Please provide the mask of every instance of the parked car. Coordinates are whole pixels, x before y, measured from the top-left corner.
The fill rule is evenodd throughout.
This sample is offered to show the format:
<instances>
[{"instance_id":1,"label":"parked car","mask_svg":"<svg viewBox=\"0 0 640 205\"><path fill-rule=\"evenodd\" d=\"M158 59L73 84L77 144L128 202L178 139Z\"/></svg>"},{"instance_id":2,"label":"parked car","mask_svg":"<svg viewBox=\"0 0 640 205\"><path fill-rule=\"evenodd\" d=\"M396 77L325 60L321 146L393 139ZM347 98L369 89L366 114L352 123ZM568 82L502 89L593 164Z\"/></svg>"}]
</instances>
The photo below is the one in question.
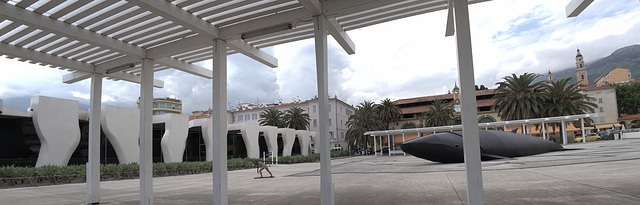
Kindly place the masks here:
<instances>
[{"instance_id":1,"label":"parked car","mask_svg":"<svg viewBox=\"0 0 640 205\"><path fill-rule=\"evenodd\" d=\"M609 139L613 139L613 136L610 131L604 131L597 133L601 138L602 140Z\"/></svg>"},{"instance_id":2,"label":"parked car","mask_svg":"<svg viewBox=\"0 0 640 205\"><path fill-rule=\"evenodd\" d=\"M335 147L331 148L332 153L334 151L342 151L342 148L340 147Z\"/></svg>"},{"instance_id":3,"label":"parked car","mask_svg":"<svg viewBox=\"0 0 640 205\"><path fill-rule=\"evenodd\" d=\"M592 134L589 134L585 137L587 142L592 141L596 141L601 140L601 138L598 134L594 133L590 133ZM574 141L575 142L582 142L583 137L576 137Z\"/></svg>"}]
</instances>

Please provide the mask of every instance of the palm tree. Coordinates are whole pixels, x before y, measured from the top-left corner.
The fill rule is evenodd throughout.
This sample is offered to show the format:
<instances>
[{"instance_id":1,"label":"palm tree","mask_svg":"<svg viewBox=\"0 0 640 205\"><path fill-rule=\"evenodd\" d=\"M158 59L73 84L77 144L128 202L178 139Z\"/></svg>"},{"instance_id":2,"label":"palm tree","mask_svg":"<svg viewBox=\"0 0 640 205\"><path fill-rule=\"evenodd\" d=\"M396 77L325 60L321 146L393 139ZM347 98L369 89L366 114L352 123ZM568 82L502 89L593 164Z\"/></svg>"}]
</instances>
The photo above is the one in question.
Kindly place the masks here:
<instances>
[{"instance_id":1,"label":"palm tree","mask_svg":"<svg viewBox=\"0 0 640 205\"><path fill-rule=\"evenodd\" d=\"M297 107L293 107L285 111L284 118L284 123L286 127L298 130L305 130L309 127L310 117L308 113L304 113L305 111L304 109Z\"/></svg>"},{"instance_id":2,"label":"palm tree","mask_svg":"<svg viewBox=\"0 0 640 205\"><path fill-rule=\"evenodd\" d=\"M495 91L494 102L493 106L497 108L498 113L504 121L511 120L529 119L539 117L543 111L543 107L542 105L544 98L542 91L542 82L533 82L541 74L525 73L517 77L514 73L510 76L503 77L503 81L495 84L500 86Z\"/></svg>"},{"instance_id":3,"label":"palm tree","mask_svg":"<svg viewBox=\"0 0 640 205\"><path fill-rule=\"evenodd\" d=\"M444 103L442 99L437 99L433 101L433 107L427 111L422 113L422 115L425 119L425 127L434 127L441 126L450 125L454 123L453 116L454 118L454 110L452 104L448 104Z\"/></svg>"},{"instance_id":4,"label":"palm tree","mask_svg":"<svg viewBox=\"0 0 640 205\"><path fill-rule=\"evenodd\" d=\"M284 115L284 113L279 110L275 108L269 108L265 110L265 112L260 113L260 117L259 124L265 126L275 126L279 128L284 128L285 126L283 119Z\"/></svg>"},{"instance_id":5,"label":"palm tree","mask_svg":"<svg viewBox=\"0 0 640 205\"><path fill-rule=\"evenodd\" d=\"M393 129L389 127L391 123L397 121L400 117L402 113L401 112L399 107L392 102L390 98L386 98L381 101L381 102L375 109L375 110L383 123L385 124L387 129Z\"/></svg>"},{"instance_id":6,"label":"palm tree","mask_svg":"<svg viewBox=\"0 0 640 205\"><path fill-rule=\"evenodd\" d=\"M567 83L573 78L566 78L558 81L549 82L548 84L543 84L544 90L544 96L545 96L543 113L545 117L563 116L589 113L593 113L597 105L594 98L581 93L583 91L577 83ZM553 127L554 131L556 127L561 125L554 123ZM585 123L591 123L591 119L587 118Z\"/></svg>"},{"instance_id":7,"label":"palm tree","mask_svg":"<svg viewBox=\"0 0 640 205\"><path fill-rule=\"evenodd\" d=\"M372 142L373 142L373 139L369 137L364 135L365 132L370 131L378 130L384 126L378 115L375 111L375 103L371 101L364 101L357 106L354 114L350 116L346 123L348 129L345 137L347 142L349 146L360 146L364 150L366 150L366 146Z\"/></svg>"},{"instance_id":8,"label":"palm tree","mask_svg":"<svg viewBox=\"0 0 640 205\"><path fill-rule=\"evenodd\" d=\"M566 78L558 81L554 81L543 85L545 98L543 112L545 117L549 117L593 113L597 105L592 102L596 99L581 93L582 90L576 82L571 84L567 83L573 78Z\"/></svg>"}]
</instances>

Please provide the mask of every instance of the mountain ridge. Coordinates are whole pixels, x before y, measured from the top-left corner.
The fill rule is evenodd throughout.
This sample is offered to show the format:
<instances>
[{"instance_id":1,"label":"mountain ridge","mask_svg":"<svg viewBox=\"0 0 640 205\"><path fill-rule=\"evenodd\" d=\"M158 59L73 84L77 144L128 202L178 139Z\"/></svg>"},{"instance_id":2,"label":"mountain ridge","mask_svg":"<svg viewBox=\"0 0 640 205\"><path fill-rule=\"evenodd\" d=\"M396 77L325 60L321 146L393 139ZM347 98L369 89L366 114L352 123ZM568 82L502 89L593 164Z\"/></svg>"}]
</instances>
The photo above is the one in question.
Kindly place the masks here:
<instances>
[{"instance_id":1,"label":"mountain ridge","mask_svg":"<svg viewBox=\"0 0 640 205\"><path fill-rule=\"evenodd\" d=\"M627 46L618 49L611 53L610 55L585 64L588 74L589 84L594 85L595 80L600 77L617 68L622 68L629 69L633 78L637 80L640 75L640 44L633 45ZM554 80L565 79L563 78L574 77L569 83L576 83L575 67L567 68L560 71L552 72ZM544 75L538 78L537 81L541 81L546 80L546 73Z\"/></svg>"}]
</instances>

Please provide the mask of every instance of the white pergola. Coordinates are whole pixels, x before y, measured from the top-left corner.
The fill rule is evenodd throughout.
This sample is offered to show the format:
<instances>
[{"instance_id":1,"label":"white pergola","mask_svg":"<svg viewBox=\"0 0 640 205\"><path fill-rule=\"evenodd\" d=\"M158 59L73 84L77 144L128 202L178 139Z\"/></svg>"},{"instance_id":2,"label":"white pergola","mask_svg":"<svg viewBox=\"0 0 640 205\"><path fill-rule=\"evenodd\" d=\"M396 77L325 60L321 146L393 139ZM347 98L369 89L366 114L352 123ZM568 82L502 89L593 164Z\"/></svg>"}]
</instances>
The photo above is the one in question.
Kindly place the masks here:
<instances>
[{"instance_id":1,"label":"white pergola","mask_svg":"<svg viewBox=\"0 0 640 205\"><path fill-rule=\"evenodd\" d=\"M483 197L476 116L471 43L469 25L468 4L483 2L488 0L278 0L252 1L228 0L107 0L86 1L30 0L0 0L0 54L8 58L70 71L63 78L63 82L72 83L91 78L89 157L87 169L87 203L100 203L99 168L100 110L103 78L140 83L141 108L140 117L140 204L153 204L151 145L153 87L163 87L163 82L153 79L154 72L171 68L213 80L213 140L214 144L213 175L213 204L227 204L226 136L227 128L226 114L227 78L226 55L240 53L271 67L277 67L278 59L260 50L262 48L315 37L320 118L320 150L328 150L327 34L331 34L347 53L355 54L355 46L346 31L412 16L450 8L446 33L452 36L457 29L458 65L462 104L462 115L465 148L469 204L480 204L484 201ZM321 204L333 204L333 194L329 153L321 151ZM567 7L567 14L576 16L593 0L574 0ZM213 70L206 69L193 63L213 59Z\"/></svg>"},{"instance_id":2,"label":"white pergola","mask_svg":"<svg viewBox=\"0 0 640 205\"><path fill-rule=\"evenodd\" d=\"M562 130L566 130L566 123L581 120L581 131L583 139L582 142L585 143L584 119L598 117L597 113L586 114L563 116L529 119L521 120L505 121L482 123L477 123L479 129L500 128L507 129L507 126L513 127L514 126L521 126L524 134L524 132L531 132L526 130L526 126L529 125L529 129L533 125L540 125L542 130L541 133L543 139L549 139L548 130L548 123L560 123ZM387 136L387 138L392 135L403 135L403 143L405 138L405 134L412 134L416 133L420 136L426 133L436 134L438 132L450 132L464 130L464 125L451 125L449 126L430 127L420 128L390 130L382 130L365 132L364 135L374 137L380 137ZM566 132L562 133L563 144L567 145L567 137ZM375 140L374 145L375 147Z\"/></svg>"}]
</instances>

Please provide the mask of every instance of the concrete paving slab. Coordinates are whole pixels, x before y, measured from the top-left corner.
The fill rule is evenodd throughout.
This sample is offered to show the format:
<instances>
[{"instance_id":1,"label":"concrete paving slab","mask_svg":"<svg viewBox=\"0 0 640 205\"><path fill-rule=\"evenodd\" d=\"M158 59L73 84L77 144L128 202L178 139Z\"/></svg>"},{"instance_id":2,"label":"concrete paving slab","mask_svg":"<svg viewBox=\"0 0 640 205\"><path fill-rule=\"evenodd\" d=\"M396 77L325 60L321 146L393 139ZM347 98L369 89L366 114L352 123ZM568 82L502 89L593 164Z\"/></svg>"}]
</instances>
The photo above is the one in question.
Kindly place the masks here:
<instances>
[{"instance_id":1,"label":"concrete paving slab","mask_svg":"<svg viewBox=\"0 0 640 205\"><path fill-rule=\"evenodd\" d=\"M631 139L619 141L601 141L582 144L570 144L565 148L578 149L518 158L483 162L483 179L486 204L640 204L640 140ZM465 164L446 164L436 163L409 156L360 156L332 160L333 179L336 204L466 204ZM320 188L319 163L305 163L292 165L277 165L270 168L276 177L272 179L254 179L257 175L255 169L232 171L228 172L229 204L320 204ZM154 204L212 204L212 174L199 174L182 176L154 178ZM0 204L83 204L85 200L85 184L67 184L40 187L5 189L0 190ZM139 180L101 182L101 204L139 204Z\"/></svg>"}]
</instances>

